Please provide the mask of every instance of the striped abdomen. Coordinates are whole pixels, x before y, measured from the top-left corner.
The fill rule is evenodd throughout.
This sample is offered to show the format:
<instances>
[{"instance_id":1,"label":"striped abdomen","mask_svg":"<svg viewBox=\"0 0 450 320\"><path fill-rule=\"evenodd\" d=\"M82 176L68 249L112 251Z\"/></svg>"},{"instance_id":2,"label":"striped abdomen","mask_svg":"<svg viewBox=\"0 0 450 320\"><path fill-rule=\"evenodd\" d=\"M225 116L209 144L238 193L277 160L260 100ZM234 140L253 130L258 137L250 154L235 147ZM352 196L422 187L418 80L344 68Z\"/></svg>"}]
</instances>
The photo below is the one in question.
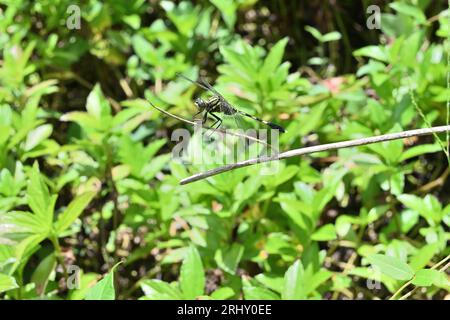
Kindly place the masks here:
<instances>
[{"instance_id":1,"label":"striped abdomen","mask_svg":"<svg viewBox=\"0 0 450 320\"><path fill-rule=\"evenodd\" d=\"M273 129L278 130L283 133L286 132L284 128L278 125L268 121L263 120L247 113L240 111L236 111L243 115L260 122L268 126Z\"/></svg>"}]
</instances>

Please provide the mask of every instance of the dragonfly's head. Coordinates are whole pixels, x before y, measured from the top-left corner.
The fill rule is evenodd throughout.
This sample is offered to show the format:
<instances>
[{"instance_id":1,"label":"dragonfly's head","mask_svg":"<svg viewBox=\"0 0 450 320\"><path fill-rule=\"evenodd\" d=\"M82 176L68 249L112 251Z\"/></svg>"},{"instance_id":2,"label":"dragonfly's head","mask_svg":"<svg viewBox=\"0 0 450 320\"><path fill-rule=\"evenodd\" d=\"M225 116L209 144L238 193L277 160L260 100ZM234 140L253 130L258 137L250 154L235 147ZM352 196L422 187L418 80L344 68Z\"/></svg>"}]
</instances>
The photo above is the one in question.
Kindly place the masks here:
<instances>
[{"instance_id":1,"label":"dragonfly's head","mask_svg":"<svg viewBox=\"0 0 450 320\"><path fill-rule=\"evenodd\" d=\"M200 111L201 111L205 110L207 106L207 102L204 100L200 98L197 98L194 103L195 103L195 104L199 110Z\"/></svg>"}]
</instances>

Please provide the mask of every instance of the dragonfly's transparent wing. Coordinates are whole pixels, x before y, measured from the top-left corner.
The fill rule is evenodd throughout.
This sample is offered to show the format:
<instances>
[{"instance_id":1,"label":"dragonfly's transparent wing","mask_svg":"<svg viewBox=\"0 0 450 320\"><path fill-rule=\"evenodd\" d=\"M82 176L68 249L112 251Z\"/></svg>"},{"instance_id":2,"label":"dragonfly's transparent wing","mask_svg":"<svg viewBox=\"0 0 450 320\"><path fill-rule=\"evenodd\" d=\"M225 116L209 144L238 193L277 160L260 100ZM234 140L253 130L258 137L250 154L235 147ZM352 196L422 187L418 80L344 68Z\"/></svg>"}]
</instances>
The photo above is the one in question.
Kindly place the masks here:
<instances>
[{"instance_id":1,"label":"dragonfly's transparent wing","mask_svg":"<svg viewBox=\"0 0 450 320\"><path fill-rule=\"evenodd\" d=\"M200 78L199 82L204 86L208 88L209 92L210 91L221 98L222 100L226 101L226 99L214 88L204 79L202 78Z\"/></svg>"},{"instance_id":2,"label":"dragonfly's transparent wing","mask_svg":"<svg viewBox=\"0 0 450 320\"><path fill-rule=\"evenodd\" d=\"M208 91L217 96L223 101L227 102L227 100L214 88L208 83L205 79L201 78L197 81L195 81L189 78L182 74L177 72L176 75L198 86L207 91Z\"/></svg>"},{"instance_id":3,"label":"dragonfly's transparent wing","mask_svg":"<svg viewBox=\"0 0 450 320\"><path fill-rule=\"evenodd\" d=\"M245 130L246 128L246 127L243 120L241 115L237 112L230 116L233 117L234 121L238 130L239 129Z\"/></svg>"},{"instance_id":4,"label":"dragonfly's transparent wing","mask_svg":"<svg viewBox=\"0 0 450 320\"><path fill-rule=\"evenodd\" d=\"M189 78L182 74L177 72L176 74L177 76L182 78L194 84L207 91L209 91L213 93L214 95L215 91L213 90L211 90L209 84L208 85L208 86L203 83L203 79L202 82L198 81L195 81Z\"/></svg>"}]
</instances>

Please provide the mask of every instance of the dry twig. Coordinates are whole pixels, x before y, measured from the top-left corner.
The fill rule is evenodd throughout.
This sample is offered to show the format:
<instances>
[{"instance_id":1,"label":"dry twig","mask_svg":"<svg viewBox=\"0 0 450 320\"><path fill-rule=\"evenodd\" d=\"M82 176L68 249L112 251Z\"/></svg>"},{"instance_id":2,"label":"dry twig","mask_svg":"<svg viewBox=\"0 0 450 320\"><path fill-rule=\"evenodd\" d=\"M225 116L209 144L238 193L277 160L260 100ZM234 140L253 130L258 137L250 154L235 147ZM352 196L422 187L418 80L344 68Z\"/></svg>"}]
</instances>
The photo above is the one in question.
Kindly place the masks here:
<instances>
[{"instance_id":1,"label":"dry twig","mask_svg":"<svg viewBox=\"0 0 450 320\"><path fill-rule=\"evenodd\" d=\"M440 133L450 131L450 126L438 126L440 127L435 127L411 130L397 133L393 133L376 136L345 141L334 143L324 144L316 146L295 149L271 156L266 156L247 160L223 166L190 176L180 181L182 185L190 183L210 177L221 173L240 168L266 162L275 161L297 156L338 149L364 145L400 139L416 136L420 136Z\"/></svg>"}]
</instances>

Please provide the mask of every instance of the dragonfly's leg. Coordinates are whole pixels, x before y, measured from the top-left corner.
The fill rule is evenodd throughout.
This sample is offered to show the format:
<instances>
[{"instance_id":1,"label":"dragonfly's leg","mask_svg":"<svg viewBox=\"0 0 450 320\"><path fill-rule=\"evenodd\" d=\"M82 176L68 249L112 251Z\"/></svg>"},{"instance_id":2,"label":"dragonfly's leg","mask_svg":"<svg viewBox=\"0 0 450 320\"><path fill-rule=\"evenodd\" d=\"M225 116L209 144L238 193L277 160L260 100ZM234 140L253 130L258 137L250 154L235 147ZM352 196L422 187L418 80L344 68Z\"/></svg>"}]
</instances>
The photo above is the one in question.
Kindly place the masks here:
<instances>
[{"instance_id":1,"label":"dragonfly's leg","mask_svg":"<svg viewBox=\"0 0 450 320\"><path fill-rule=\"evenodd\" d=\"M210 138L214 133L221 125L221 120L216 120L214 123L208 130L211 130L210 134L208 134L208 138ZM217 127L214 128L214 126L218 123Z\"/></svg>"},{"instance_id":2,"label":"dragonfly's leg","mask_svg":"<svg viewBox=\"0 0 450 320\"><path fill-rule=\"evenodd\" d=\"M221 125L222 121L222 119L220 118L215 114L211 112L209 114L216 119L216 122L220 122L220 123L219 127Z\"/></svg>"},{"instance_id":3,"label":"dragonfly's leg","mask_svg":"<svg viewBox=\"0 0 450 320\"><path fill-rule=\"evenodd\" d=\"M198 115L201 114L202 111L200 111L196 113L193 117L194 121L197 120L199 119L194 118ZM204 122L202 119L202 124Z\"/></svg>"},{"instance_id":4,"label":"dragonfly's leg","mask_svg":"<svg viewBox=\"0 0 450 320\"><path fill-rule=\"evenodd\" d=\"M222 119L218 117L218 116L211 112L209 114L216 119L216 120L212 126L211 125L211 129L213 129L210 135L209 136L209 137L220 127L222 123ZM217 127L214 128L214 126L218 123Z\"/></svg>"},{"instance_id":5,"label":"dragonfly's leg","mask_svg":"<svg viewBox=\"0 0 450 320\"><path fill-rule=\"evenodd\" d=\"M207 120L208 112L206 111L203 116L202 122L202 126L204 126ZM209 131L210 129L209 127L205 132L205 133Z\"/></svg>"}]
</instances>

